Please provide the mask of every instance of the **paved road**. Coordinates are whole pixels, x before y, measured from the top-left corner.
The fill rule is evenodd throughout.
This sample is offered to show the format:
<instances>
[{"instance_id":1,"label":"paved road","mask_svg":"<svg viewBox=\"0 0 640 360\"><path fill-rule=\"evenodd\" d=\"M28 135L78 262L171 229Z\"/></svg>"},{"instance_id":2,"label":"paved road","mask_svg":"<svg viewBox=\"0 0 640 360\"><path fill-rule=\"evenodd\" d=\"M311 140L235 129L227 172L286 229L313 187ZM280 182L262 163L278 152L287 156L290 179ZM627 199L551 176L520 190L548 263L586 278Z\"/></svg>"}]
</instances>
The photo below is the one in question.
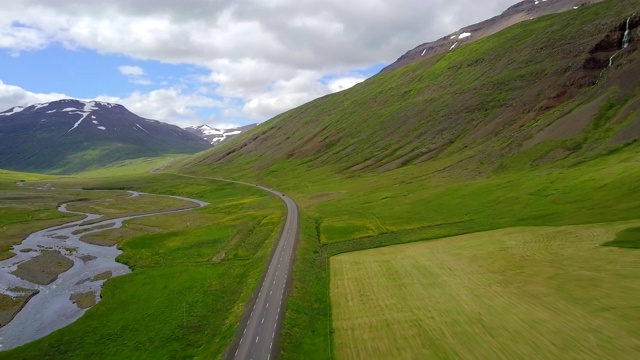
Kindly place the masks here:
<instances>
[{"instance_id":1,"label":"paved road","mask_svg":"<svg viewBox=\"0 0 640 360\"><path fill-rule=\"evenodd\" d=\"M234 342L228 352L229 358L238 359L251 359L255 360L277 358L277 341L284 314L283 304L286 300L287 290L287 284L292 274L294 251L299 227L297 206L292 199L279 192L260 186L256 186L262 189L278 195L285 203L287 207L287 215L281 236L272 255L269 265L261 285L257 298L246 310L248 314L248 321L246 313L241 324L242 333L239 343Z\"/></svg>"},{"instance_id":2,"label":"paved road","mask_svg":"<svg viewBox=\"0 0 640 360\"><path fill-rule=\"evenodd\" d=\"M287 217L280 238L272 255L265 275L257 295L252 302L246 309L240 326L241 334L238 332L226 354L225 359L254 360L263 359L268 360L279 357L277 343L284 314L284 305L293 267L294 251L299 230L298 210L294 201L280 192L258 185L215 178L219 180L253 186L270 192L280 197L285 203L287 207Z\"/></svg>"}]
</instances>

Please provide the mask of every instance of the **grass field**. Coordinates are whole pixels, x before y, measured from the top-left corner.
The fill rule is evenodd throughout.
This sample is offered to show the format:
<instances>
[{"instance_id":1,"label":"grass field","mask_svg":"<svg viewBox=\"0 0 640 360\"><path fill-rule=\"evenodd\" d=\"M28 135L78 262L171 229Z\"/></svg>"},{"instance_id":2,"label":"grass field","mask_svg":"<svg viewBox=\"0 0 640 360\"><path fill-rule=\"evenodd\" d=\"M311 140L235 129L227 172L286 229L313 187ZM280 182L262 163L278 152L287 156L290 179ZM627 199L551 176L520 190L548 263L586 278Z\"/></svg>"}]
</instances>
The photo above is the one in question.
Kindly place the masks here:
<instances>
[{"instance_id":1,"label":"grass field","mask_svg":"<svg viewBox=\"0 0 640 360\"><path fill-rule=\"evenodd\" d=\"M557 227L519 227L465 235L443 239L342 254L331 258L331 291L336 359L413 359L418 358L519 359L636 359L640 357L640 313L637 308L640 291L640 264L635 250L599 246L604 242L613 239L620 230L638 226L640 221Z\"/></svg>"},{"instance_id":2,"label":"grass field","mask_svg":"<svg viewBox=\"0 0 640 360\"><path fill-rule=\"evenodd\" d=\"M133 268L132 274L109 279L102 290L102 301L88 311L78 321L39 340L9 351L0 352L0 359L115 358L220 358L230 341L246 305L263 270L274 241L279 233L285 206L276 198L254 188L205 179L190 179L169 175L131 175L98 179L80 178L60 180L59 187L73 187L83 183L104 187L123 187L149 192L190 197L210 202L209 206L182 213L161 215L133 220L126 225L131 232L105 236L125 252L117 259ZM96 208L123 211L139 210L134 205L112 206L103 200L96 202Z\"/></svg>"},{"instance_id":3,"label":"grass field","mask_svg":"<svg viewBox=\"0 0 640 360\"><path fill-rule=\"evenodd\" d=\"M604 246L608 246L624 248L633 248L637 249L640 248L640 227L634 228L629 228L617 233L615 239L614 239L603 244Z\"/></svg>"}]
</instances>

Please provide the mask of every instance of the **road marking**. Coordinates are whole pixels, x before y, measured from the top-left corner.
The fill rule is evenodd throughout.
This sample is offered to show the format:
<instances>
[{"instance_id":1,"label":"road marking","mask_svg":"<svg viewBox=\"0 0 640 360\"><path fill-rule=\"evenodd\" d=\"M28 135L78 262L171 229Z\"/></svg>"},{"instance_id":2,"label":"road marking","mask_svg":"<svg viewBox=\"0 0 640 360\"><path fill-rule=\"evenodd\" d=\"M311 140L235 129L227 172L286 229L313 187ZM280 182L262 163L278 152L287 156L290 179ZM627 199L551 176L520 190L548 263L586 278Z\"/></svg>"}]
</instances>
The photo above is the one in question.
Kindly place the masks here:
<instances>
[{"instance_id":1,"label":"road marking","mask_svg":"<svg viewBox=\"0 0 640 360\"><path fill-rule=\"evenodd\" d=\"M267 302L266 307L267 309L269 305L269 304Z\"/></svg>"},{"instance_id":2,"label":"road marking","mask_svg":"<svg viewBox=\"0 0 640 360\"><path fill-rule=\"evenodd\" d=\"M256 344L258 342L259 336L257 336L256 339Z\"/></svg>"},{"instance_id":3,"label":"road marking","mask_svg":"<svg viewBox=\"0 0 640 360\"><path fill-rule=\"evenodd\" d=\"M235 356L237 356L239 349L237 349L235 353Z\"/></svg>"},{"instance_id":4,"label":"road marking","mask_svg":"<svg viewBox=\"0 0 640 360\"><path fill-rule=\"evenodd\" d=\"M272 293L272 289L270 292L270 296Z\"/></svg>"},{"instance_id":5,"label":"road marking","mask_svg":"<svg viewBox=\"0 0 640 360\"><path fill-rule=\"evenodd\" d=\"M264 323L264 318L262 318L262 323Z\"/></svg>"}]
</instances>

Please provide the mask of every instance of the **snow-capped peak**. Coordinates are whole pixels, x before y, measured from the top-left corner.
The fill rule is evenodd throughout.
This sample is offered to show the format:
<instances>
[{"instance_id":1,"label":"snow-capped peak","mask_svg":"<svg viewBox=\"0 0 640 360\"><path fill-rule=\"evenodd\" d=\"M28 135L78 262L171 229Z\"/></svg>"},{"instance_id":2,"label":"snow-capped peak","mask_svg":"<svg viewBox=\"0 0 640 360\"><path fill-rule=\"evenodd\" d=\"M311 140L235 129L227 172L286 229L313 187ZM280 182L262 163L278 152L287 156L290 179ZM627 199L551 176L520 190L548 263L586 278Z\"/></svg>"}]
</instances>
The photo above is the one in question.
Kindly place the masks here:
<instances>
[{"instance_id":1,"label":"snow-capped peak","mask_svg":"<svg viewBox=\"0 0 640 360\"><path fill-rule=\"evenodd\" d=\"M214 128L206 124L201 125L184 127L185 129L203 138L208 141L213 145L219 144L219 143L224 141L256 126L258 124L252 124L240 127L232 128L228 128L220 129Z\"/></svg>"}]
</instances>

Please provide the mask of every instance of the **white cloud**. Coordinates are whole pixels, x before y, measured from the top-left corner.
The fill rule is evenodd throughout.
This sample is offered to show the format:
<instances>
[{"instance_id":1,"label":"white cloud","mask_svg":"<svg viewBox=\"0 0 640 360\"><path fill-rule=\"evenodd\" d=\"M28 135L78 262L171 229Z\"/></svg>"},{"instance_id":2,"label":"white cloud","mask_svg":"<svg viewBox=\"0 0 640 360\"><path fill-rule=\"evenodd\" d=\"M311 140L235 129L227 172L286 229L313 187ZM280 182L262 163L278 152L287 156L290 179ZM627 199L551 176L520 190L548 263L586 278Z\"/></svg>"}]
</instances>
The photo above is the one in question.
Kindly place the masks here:
<instances>
[{"instance_id":1,"label":"white cloud","mask_svg":"<svg viewBox=\"0 0 640 360\"><path fill-rule=\"evenodd\" d=\"M378 0L356 1L332 0L192 0L186 2L171 0L120 0L79 2L75 0L14 0L4 4L0 17L0 47L16 54L59 43L70 49L91 49L103 54L118 54L134 59L156 60L165 63L194 65L207 70L211 74L202 80L217 95L227 98L229 107L222 120L232 120L244 117L262 119L327 93L347 88L362 80L361 76L345 76L336 78L327 84L321 84L320 79L329 75L343 74L383 62L391 62L411 48L496 14L512 4L515 0L495 0L478 2L474 0ZM131 103L132 109L166 118L173 116L188 116L188 109L198 108L203 101L202 97L182 93L167 87L159 90L134 93L122 100ZM136 66L124 65L118 68L132 83L146 86L153 84L144 70Z\"/></svg>"},{"instance_id":2,"label":"white cloud","mask_svg":"<svg viewBox=\"0 0 640 360\"><path fill-rule=\"evenodd\" d=\"M126 65L118 66L119 72L127 77L129 81L135 84L147 86L152 84L152 81L144 77L145 72L142 68L138 66Z\"/></svg>"},{"instance_id":3,"label":"white cloud","mask_svg":"<svg viewBox=\"0 0 640 360\"><path fill-rule=\"evenodd\" d=\"M226 105L223 101L215 100L208 97L196 94L184 94L180 89L174 88L167 88L155 90L148 92L135 92L124 98L113 97L108 95L98 96L96 100L118 103L123 105L136 114L145 117L176 124L181 126L191 123L189 119L195 117L199 108L220 108Z\"/></svg>"},{"instance_id":4,"label":"white cloud","mask_svg":"<svg viewBox=\"0 0 640 360\"><path fill-rule=\"evenodd\" d=\"M243 126L238 123L219 122L214 120L213 121L206 123L211 127L217 129L226 129L237 128Z\"/></svg>"},{"instance_id":5,"label":"white cloud","mask_svg":"<svg viewBox=\"0 0 640 360\"><path fill-rule=\"evenodd\" d=\"M141 67L137 66L125 65L123 65L118 67L118 71L119 70L121 74L129 76L140 76L144 75L144 71Z\"/></svg>"},{"instance_id":6,"label":"white cloud","mask_svg":"<svg viewBox=\"0 0 640 360\"><path fill-rule=\"evenodd\" d=\"M17 86L6 84L0 79L0 112L15 106L25 106L37 103L42 103L62 99L69 98L68 96L58 93L36 93L25 90Z\"/></svg>"},{"instance_id":7,"label":"white cloud","mask_svg":"<svg viewBox=\"0 0 640 360\"><path fill-rule=\"evenodd\" d=\"M334 79L328 83L328 87L331 92L336 92L340 91L345 90L367 79L361 76L348 76L346 77L342 77Z\"/></svg>"}]
</instances>

